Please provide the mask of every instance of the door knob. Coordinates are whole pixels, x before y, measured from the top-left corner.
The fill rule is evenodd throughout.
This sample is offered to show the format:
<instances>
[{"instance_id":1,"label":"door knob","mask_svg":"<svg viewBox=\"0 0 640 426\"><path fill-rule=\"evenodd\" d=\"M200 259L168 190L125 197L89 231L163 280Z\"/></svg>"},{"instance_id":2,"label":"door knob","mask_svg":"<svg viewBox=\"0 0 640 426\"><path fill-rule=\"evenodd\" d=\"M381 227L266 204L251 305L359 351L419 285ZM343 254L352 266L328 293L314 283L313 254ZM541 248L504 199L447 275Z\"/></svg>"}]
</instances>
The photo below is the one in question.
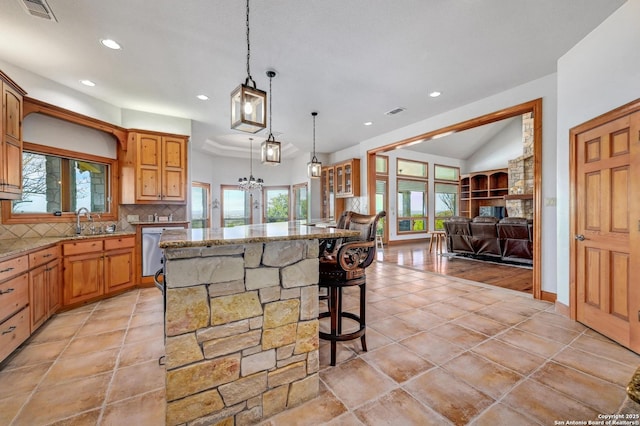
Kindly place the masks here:
<instances>
[{"instance_id":1,"label":"door knob","mask_svg":"<svg viewBox=\"0 0 640 426\"><path fill-rule=\"evenodd\" d=\"M585 240L585 236L581 234L578 234L574 236L575 240L579 241L583 241Z\"/></svg>"}]
</instances>

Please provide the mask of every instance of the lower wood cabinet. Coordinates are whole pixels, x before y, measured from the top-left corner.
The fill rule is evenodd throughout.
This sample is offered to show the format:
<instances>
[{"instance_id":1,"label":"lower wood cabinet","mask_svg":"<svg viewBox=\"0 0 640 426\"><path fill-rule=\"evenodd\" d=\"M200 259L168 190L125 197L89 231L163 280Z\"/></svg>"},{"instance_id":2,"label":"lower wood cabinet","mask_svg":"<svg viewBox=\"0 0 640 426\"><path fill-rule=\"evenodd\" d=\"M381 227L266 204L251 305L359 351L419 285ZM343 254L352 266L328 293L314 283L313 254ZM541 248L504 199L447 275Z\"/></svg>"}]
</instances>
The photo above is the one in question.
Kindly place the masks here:
<instances>
[{"instance_id":1,"label":"lower wood cabinet","mask_svg":"<svg viewBox=\"0 0 640 426\"><path fill-rule=\"evenodd\" d=\"M135 255L135 236L121 237L100 240L86 240L63 244L64 286L63 305L67 306L91 300L120 291L125 290L135 285L134 275Z\"/></svg>"},{"instance_id":2,"label":"lower wood cabinet","mask_svg":"<svg viewBox=\"0 0 640 426\"><path fill-rule=\"evenodd\" d=\"M29 254L29 285L30 325L32 333L54 314L61 305L61 291L60 270L59 247L56 246Z\"/></svg>"}]
</instances>

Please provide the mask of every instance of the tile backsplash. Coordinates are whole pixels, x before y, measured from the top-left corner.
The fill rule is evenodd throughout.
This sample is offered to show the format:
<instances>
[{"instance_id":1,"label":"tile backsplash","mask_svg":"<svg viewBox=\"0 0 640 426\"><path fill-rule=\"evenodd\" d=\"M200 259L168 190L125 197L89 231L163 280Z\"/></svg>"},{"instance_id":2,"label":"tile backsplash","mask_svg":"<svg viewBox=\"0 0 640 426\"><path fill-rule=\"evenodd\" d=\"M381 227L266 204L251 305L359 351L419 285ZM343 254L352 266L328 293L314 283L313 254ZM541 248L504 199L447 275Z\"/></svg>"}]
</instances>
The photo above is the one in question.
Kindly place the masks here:
<instances>
[{"instance_id":1,"label":"tile backsplash","mask_svg":"<svg viewBox=\"0 0 640 426\"><path fill-rule=\"evenodd\" d=\"M55 223L42 222L34 224L12 224L8 225L0 224L0 239L27 238L56 237L71 235L75 234L75 222ZM186 206L182 205L120 205L116 230L123 231L134 232L136 227L127 221L127 217L131 215L138 215L141 222L145 221L149 215L167 216L172 215L174 221L183 221L187 219L187 213ZM107 226L113 224L113 221L102 221L96 218L94 225L99 226L103 225Z\"/></svg>"}]
</instances>

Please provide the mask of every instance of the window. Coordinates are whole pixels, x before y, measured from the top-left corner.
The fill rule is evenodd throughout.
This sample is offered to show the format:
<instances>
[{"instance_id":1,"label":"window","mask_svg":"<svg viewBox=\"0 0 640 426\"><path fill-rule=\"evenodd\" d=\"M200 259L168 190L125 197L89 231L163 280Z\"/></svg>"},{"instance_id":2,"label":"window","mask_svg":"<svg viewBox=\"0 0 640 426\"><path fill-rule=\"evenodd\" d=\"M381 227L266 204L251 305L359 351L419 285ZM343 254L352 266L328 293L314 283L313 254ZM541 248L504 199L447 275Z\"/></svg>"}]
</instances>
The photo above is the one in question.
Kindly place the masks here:
<instances>
[{"instance_id":1,"label":"window","mask_svg":"<svg viewBox=\"0 0 640 426\"><path fill-rule=\"evenodd\" d=\"M427 181L411 180L398 179L397 185L398 189L397 209L398 209L397 225L398 233L424 232L428 229L426 228L427 220Z\"/></svg>"},{"instance_id":2,"label":"window","mask_svg":"<svg viewBox=\"0 0 640 426\"><path fill-rule=\"evenodd\" d=\"M401 159L397 159L397 176L405 176L419 178L428 178L428 163Z\"/></svg>"},{"instance_id":3,"label":"window","mask_svg":"<svg viewBox=\"0 0 640 426\"><path fill-rule=\"evenodd\" d=\"M221 207L222 207L221 222L221 227L231 227L241 225L246 225L251 224L252 220L251 207L251 196L248 192L241 190L236 186L230 186L222 185L221 188L222 195L221 196L222 200Z\"/></svg>"},{"instance_id":4,"label":"window","mask_svg":"<svg viewBox=\"0 0 640 426\"><path fill-rule=\"evenodd\" d=\"M376 155L375 161L376 169L376 174L379 175L387 175L388 173L388 156Z\"/></svg>"},{"instance_id":5,"label":"window","mask_svg":"<svg viewBox=\"0 0 640 426\"><path fill-rule=\"evenodd\" d=\"M289 187L267 187L263 188L264 200L263 204L264 208L264 223L275 222L284 222L289 220Z\"/></svg>"},{"instance_id":6,"label":"window","mask_svg":"<svg viewBox=\"0 0 640 426\"><path fill-rule=\"evenodd\" d=\"M82 207L87 208L92 213L99 213L102 218L115 220L116 216L115 206L112 196L112 174L117 168L117 160L24 142L22 158L23 166L23 175L22 179L23 189L21 199L3 203L3 215L6 223L32 222L45 219L49 222L66 222L75 220L75 212Z\"/></svg>"},{"instance_id":7,"label":"window","mask_svg":"<svg viewBox=\"0 0 640 426\"><path fill-rule=\"evenodd\" d=\"M444 230L443 223L445 219L458 214L458 198L460 173L458 167L445 166L441 165L434 165L435 189L435 230Z\"/></svg>"},{"instance_id":8,"label":"window","mask_svg":"<svg viewBox=\"0 0 640 426\"><path fill-rule=\"evenodd\" d=\"M302 184L297 184L293 186L294 206L293 216L293 220L308 220L308 187L306 182Z\"/></svg>"},{"instance_id":9,"label":"window","mask_svg":"<svg viewBox=\"0 0 640 426\"><path fill-rule=\"evenodd\" d=\"M210 228L210 184L206 183L196 182L192 182L191 195L191 228Z\"/></svg>"}]
</instances>

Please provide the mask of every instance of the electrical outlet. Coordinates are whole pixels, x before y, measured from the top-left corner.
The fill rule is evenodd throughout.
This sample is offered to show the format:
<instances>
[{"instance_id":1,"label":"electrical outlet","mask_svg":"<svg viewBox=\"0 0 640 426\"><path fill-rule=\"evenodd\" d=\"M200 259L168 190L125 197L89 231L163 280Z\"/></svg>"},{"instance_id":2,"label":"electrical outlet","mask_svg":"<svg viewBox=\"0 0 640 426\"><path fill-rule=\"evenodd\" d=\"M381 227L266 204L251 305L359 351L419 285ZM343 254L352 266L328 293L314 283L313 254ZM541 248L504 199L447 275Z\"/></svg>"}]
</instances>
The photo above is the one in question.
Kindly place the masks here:
<instances>
[{"instance_id":1,"label":"electrical outlet","mask_svg":"<svg viewBox=\"0 0 640 426\"><path fill-rule=\"evenodd\" d=\"M556 206L557 204L557 199L554 197L550 197L545 199L545 206Z\"/></svg>"},{"instance_id":2,"label":"electrical outlet","mask_svg":"<svg viewBox=\"0 0 640 426\"><path fill-rule=\"evenodd\" d=\"M138 222L139 220L139 215L127 215L127 222Z\"/></svg>"}]
</instances>

